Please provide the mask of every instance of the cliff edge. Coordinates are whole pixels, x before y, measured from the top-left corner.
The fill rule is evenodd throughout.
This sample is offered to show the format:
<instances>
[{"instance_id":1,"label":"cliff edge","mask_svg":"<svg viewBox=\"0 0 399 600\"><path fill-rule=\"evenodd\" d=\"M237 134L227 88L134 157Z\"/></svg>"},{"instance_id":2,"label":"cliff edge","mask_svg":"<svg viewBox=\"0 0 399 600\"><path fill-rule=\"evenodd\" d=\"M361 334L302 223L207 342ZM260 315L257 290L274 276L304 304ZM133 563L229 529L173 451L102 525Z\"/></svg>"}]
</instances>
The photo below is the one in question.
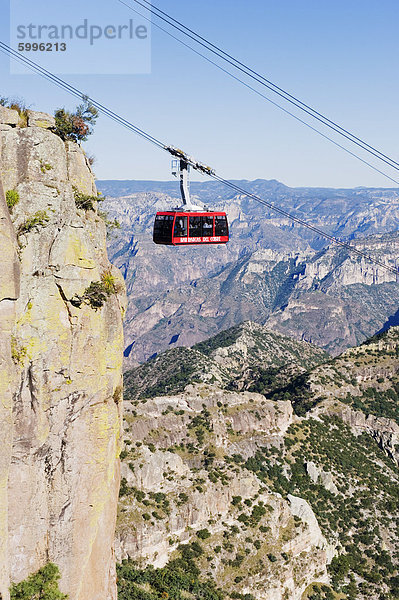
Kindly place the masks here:
<instances>
[{"instance_id":1,"label":"cliff edge","mask_svg":"<svg viewBox=\"0 0 399 600\"><path fill-rule=\"evenodd\" d=\"M0 248L2 259L0 280L0 480L0 596L8 600L10 582L19 582L49 562L57 564L61 573L60 589L72 600L108 600L116 597L114 534L120 475L119 468L122 409L122 364L123 342L122 318L125 308L124 280L107 259L105 224L97 212L97 202L92 199L90 210L78 209L76 202L77 193L96 197L94 178L83 150L73 142L64 142L51 131L55 121L48 115L28 111L24 124L16 111L0 107ZM95 298L87 291L104 292Z\"/></svg>"}]
</instances>

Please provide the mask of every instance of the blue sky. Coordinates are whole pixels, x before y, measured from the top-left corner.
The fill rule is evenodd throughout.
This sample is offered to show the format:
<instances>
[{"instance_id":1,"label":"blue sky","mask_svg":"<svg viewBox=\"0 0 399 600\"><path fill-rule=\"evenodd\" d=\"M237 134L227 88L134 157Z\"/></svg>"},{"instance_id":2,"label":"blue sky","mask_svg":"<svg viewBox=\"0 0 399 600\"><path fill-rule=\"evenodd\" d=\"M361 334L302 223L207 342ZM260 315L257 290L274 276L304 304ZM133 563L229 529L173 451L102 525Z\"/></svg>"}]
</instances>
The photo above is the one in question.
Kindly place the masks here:
<instances>
[{"instance_id":1,"label":"blue sky","mask_svg":"<svg viewBox=\"0 0 399 600\"><path fill-rule=\"evenodd\" d=\"M233 2L204 0L199 3L180 0L158 0L158 6L219 45L275 82L389 155L399 160L399 79L397 65L399 43L397 35L399 4L396 0L289 0ZM185 149L199 160L211 165L225 178L277 179L290 186L377 186L392 187L389 182L255 95L153 27L151 39L151 69L149 74L98 75L61 75L69 82L163 141ZM170 162L168 156L101 115L95 133L85 147L98 158L94 169L100 179L170 179ZM76 104L75 99L35 75L10 75L9 59L0 53L1 95L21 96L34 108L51 112L61 105L72 109ZM116 0L97 3L95 16L86 1L77 4L81 17L105 23L111 11L115 23L140 18ZM3 17L0 26L1 40L9 41L8 3L1 0ZM61 22L68 22L69 4L55 0ZM96 69L107 61L107 48L104 44L94 58ZM120 51L120 61L128 64L131 47L127 41ZM43 23L47 11L43 2ZM40 18L39 2L35 6ZM80 61L86 61L84 50ZM133 0L124 0L134 6Z\"/></svg>"}]
</instances>

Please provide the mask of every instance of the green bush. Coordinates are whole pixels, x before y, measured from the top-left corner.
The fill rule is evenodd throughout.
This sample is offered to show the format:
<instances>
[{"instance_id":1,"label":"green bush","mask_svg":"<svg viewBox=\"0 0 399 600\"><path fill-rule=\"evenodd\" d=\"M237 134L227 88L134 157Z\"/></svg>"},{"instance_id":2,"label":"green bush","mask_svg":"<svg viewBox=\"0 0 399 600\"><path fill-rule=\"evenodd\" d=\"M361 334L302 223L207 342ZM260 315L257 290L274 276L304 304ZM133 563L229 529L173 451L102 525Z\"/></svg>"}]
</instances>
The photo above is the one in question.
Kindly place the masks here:
<instances>
[{"instance_id":1,"label":"green bush","mask_svg":"<svg viewBox=\"0 0 399 600\"><path fill-rule=\"evenodd\" d=\"M82 296L75 296L70 302L75 306L80 307L83 303L87 304L92 308L96 310L102 307L107 300L112 294L116 294L118 291L118 287L115 279L110 271L106 271L102 276L100 281L91 282L84 292Z\"/></svg>"},{"instance_id":2,"label":"green bush","mask_svg":"<svg viewBox=\"0 0 399 600\"><path fill-rule=\"evenodd\" d=\"M20 197L18 191L14 190L8 190L6 193L6 202L10 212L11 213L14 207L18 204Z\"/></svg>"},{"instance_id":3,"label":"green bush","mask_svg":"<svg viewBox=\"0 0 399 600\"><path fill-rule=\"evenodd\" d=\"M67 596L61 593L58 586L60 575L58 567L54 563L49 563L35 573L31 575L25 580L17 584L13 584L10 588L10 594L11 600L66 600Z\"/></svg>"},{"instance_id":4,"label":"green bush","mask_svg":"<svg viewBox=\"0 0 399 600\"><path fill-rule=\"evenodd\" d=\"M22 224L21 224L17 233L22 234L27 233L35 229L46 226L50 219L46 211L40 210L30 217Z\"/></svg>"},{"instance_id":5,"label":"green bush","mask_svg":"<svg viewBox=\"0 0 399 600\"><path fill-rule=\"evenodd\" d=\"M308 600L334 600L335 596L330 587L324 584L320 585L318 584L314 584L312 590L312 592L307 596Z\"/></svg>"},{"instance_id":6,"label":"green bush","mask_svg":"<svg viewBox=\"0 0 399 600\"><path fill-rule=\"evenodd\" d=\"M102 218L106 226L107 232L108 233L109 233L116 229L120 229L121 225L119 221L115 218L113 220L109 219L108 213L104 211L98 211L98 216Z\"/></svg>"},{"instance_id":7,"label":"green bush","mask_svg":"<svg viewBox=\"0 0 399 600\"><path fill-rule=\"evenodd\" d=\"M89 210L93 211L95 210L96 202L103 200L100 194L96 195L88 195L81 192L74 186L73 189L74 196L76 207L79 209L89 211Z\"/></svg>"},{"instance_id":8,"label":"green bush","mask_svg":"<svg viewBox=\"0 0 399 600\"><path fill-rule=\"evenodd\" d=\"M101 281L94 281L96 282L91 282L84 292L82 299L86 303L92 308L96 310L102 307L106 301L108 297L108 295Z\"/></svg>"},{"instance_id":9,"label":"green bush","mask_svg":"<svg viewBox=\"0 0 399 600\"><path fill-rule=\"evenodd\" d=\"M197 537L204 540L210 537L211 537L211 533L206 529L203 529L196 532Z\"/></svg>"},{"instance_id":10,"label":"green bush","mask_svg":"<svg viewBox=\"0 0 399 600\"><path fill-rule=\"evenodd\" d=\"M40 161L40 168L42 173L47 173L45 172L53 169L52 165L43 161Z\"/></svg>"},{"instance_id":11,"label":"green bush","mask_svg":"<svg viewBox=\"0 0 399 600\"><path fill-rule=\"evenodd\" d=\"M277 557L275 555L271 554L267 554L267 556L270 562L275 562L277 561Z\"/></svg>"},{"instance_id":12,"label":"green bush","mask_svg":"<svg viewBox=\"0 0 399 600\"><path fill-rule=\"evenodd\" d=\"M187 494L183 492L179 493L179 501L178 503L179 505L184 504L188 502L189 498Z\"/></svg>"},{"instance_id":13,"label":"green bush","mask_svg":"<svg viewBox=\"0 0 399 600\"><path fill-rule=\"evenodd\" d=\"M122 477L120 485L119 493L119 497L127 496L131 494L133 492L133 488L132 488L129 486L126 478Z\"/></svg>"},{"instance_id":14,"label":"green bush","mask_svg":"<svg viewBox=\"0 0 399 600\"><path fill-rule=\"evenodd\" d=\"M98 110L91 102L87 96L84 96L82 104L80 104L72 114L64 108L58 109L55 113L55 127L54 132L65 141L73 141L79 143L87 140L88 136L92 134L95 123L98 117Z\"/></svg>"},{"instance_id":15,"label":"green bush","mask_svg":"<svg viewBox=\"0 0 399 600\"><path fill-rule=\"evenodd\" d=\"M102 274L101 278L101 282L105 290L108 294L109 295L117 293L117 284L115 278L112 274L110 270L108 270Z\"/></svg>"}]
</instances>

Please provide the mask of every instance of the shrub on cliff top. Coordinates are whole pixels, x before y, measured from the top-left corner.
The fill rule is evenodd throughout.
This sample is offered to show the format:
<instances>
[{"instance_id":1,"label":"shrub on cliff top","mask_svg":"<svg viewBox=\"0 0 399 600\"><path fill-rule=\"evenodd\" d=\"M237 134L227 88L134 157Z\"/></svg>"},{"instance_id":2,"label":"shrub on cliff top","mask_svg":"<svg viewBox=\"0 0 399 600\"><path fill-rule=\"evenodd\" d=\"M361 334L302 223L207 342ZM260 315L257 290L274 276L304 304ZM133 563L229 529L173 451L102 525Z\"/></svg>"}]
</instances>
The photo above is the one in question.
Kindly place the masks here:
<instances>
[{"instance_id":1,"label":"shrub on cliff top","mask_svg":"<svg viewBox=\"0 0 399 600\"><path fill-rule=\"evenodd\" d=\"M68 111L64 108L57 109L54 116L56 124L54 131L59 136L65 141L73 141L79 143L87 140L88 136L93 133L94 126L98 116L98 110L90 101L88 97L84 95L83 101L76 109L73 113Z\"/></svg>"},{"instance_id":2,"label":"shrub on cliff top","mask_svg":"<svg viewBox=\"0 0 399 600\"><path fill-rule=\"evenodd\" d=\"M58 586L60 575L58 567L54 563L49 563L35 573L31 575L25 580L17 584L13 584L10 589L10 596L11 600L66 600L67 596L61 593Z\"/></svg>"}]
</instances>

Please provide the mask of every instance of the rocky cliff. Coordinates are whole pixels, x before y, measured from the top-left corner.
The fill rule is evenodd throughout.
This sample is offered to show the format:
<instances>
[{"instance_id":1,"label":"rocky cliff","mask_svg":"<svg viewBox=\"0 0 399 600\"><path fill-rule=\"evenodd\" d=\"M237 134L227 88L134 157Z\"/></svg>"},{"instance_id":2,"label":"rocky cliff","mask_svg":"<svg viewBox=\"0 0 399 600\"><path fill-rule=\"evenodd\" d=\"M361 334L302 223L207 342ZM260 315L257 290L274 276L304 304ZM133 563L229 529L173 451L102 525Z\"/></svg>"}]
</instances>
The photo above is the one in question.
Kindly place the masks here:
<instances>
[{"instance_id":1,"label":"rocky cliff","mask_svg":"<svg viewBox=\"0 0 399 600\"><path fill-rule=\"evenodd\" d=\"M293 377L328 359L329 355L320 349L306 342L294 340L253 322L244 322L190 348L175 348L156 355L152 359L133 369L126 371L124 383L126 394L130 401L165 393L175 393L183 390L188 383L196 382L217 384L219 387L237 390L246 389L251 385L255 386L259 378L269 378L273 387L277 387Z\"/></svg>"},{"instance_id":2,"label":"rocky cliff","mask_svg":"<svg viewBox=\"0 0 399 600\"><path fill-rule=\"evenodd\" d=\"M16 111L0 107L1 160L0 217L0 247L2 258L0 281L0 425L1 429L0 474L0 595L7 600L10 582L19 582L48 562L57 564L61 573L60 589L72 600L104 600L116 597L113 542L119 479L122 386L121 359L123 347L122 319L125 301L123 279L107 259L105 225L98 215L94 178L82 149L74 143L64 142L51 131L55 121L48 115L29 111L22 116ZM91 198L92 210L79 209L75 201L79 194ZM100 299L94 294L103 291Z\"/></svg>"}]
</instances>

